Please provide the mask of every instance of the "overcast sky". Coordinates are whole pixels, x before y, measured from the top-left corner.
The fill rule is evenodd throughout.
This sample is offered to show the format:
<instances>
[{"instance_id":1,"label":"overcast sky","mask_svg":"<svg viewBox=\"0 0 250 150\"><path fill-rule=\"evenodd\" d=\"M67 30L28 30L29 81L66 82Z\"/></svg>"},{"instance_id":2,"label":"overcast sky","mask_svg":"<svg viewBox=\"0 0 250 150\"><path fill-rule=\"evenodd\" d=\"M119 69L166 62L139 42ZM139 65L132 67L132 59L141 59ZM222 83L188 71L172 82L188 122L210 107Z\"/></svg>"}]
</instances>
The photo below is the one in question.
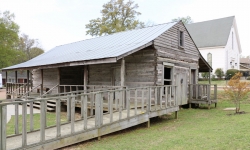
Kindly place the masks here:
<instances>
[{"instance_id":1,"label":"overcast sky","mask_svg":"<svg viewBox=\"0 0 250 150\"><path fill-rule=\"evenodd\" d=\"M8 10L15 14L16 17L15 21L20 27L20 33L24 33L30 36L30 38L39 39L41 47L46 51L50 50L56 46L91 38L91 36L86 36L86 32L85 25L89 23L89 20L94 19L101 16L100 12L103 4L108 2L110 0L0 0L0 11L2 12ZM170 22L173 18L190 16L194 22L198 22L215 19L231 16L235 16L240 38L243 56L250 55L250 50L248 45L250 42L250 0L134 0L139 6L138 11L143 14L139 17L140 20L146 22L150 21L156 24Z\"/></svg>"}]
</instances>

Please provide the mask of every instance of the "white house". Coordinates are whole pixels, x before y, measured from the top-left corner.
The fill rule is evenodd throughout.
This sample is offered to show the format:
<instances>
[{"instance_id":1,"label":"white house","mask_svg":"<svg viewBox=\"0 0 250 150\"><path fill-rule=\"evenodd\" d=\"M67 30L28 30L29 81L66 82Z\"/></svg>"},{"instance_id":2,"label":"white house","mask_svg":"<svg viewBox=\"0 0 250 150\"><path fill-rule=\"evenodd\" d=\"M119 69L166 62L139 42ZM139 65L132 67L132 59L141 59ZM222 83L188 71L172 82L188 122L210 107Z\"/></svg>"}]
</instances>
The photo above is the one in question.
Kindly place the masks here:
<instances>
[{"instance_id":1,"label":"white house","mask_svg":"<svg viewBox=\"0 0 250 150\"><path fill-rule=\"evenodd\" d=\"M218 68L222 68L225 73L228 69L240 69L240 55L242 51L241 48L238 32L236 21L234 16L230 16L232 17L229 17L218 19L190 24L186 25L187 28L191 36L196 44L202 55L210 65L213 69L213 73Z\"/></svg>"}]
</instances>

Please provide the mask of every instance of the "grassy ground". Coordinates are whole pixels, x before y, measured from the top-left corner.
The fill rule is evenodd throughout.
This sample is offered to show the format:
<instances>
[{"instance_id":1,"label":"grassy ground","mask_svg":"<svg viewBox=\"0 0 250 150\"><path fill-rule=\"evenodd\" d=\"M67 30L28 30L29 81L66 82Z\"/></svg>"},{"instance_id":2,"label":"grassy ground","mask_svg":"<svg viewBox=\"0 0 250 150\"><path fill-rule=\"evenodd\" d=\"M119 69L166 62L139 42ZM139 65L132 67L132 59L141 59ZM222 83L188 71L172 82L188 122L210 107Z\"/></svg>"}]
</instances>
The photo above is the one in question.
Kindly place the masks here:
<instances>
[{"instance_id":1,"label":"grassy ground","mask_svg":"<svg viewBox=\"0 0 250 150\"><path fill-rule=\"evenodd\" d=\"M217 84L219 86L226 86L228 81L224 80L218 80L214 81L211 81L211 84ZM209 84L209 81L200 81L197 83L202 84ZM241 80L243 81L250 82L250 80Z\"/></svg>"},{"instance_id":2,"label":"grassy ground","mask_svg":"<svg viewBox=\"0 0 250 150\"><path fill-rule=\"evenodd\" d=\"M174 116L164 116L161 118L157 118L151 119L151 127L147 129L144 123L140 125L102 137L100 141L95 140L90 140L79 144L64 148L63 150L73 150L89 149L93 150L106 149L155 149L155 150L162 149L174 149L172 150L193 149L250 149L250 127L249 129L250 121L250 101L249 97L245 103L242 106L241 110L247 112L246 114L236 115L232 114L235 112L229 112L223 111L224 108L233 107L233 104L224 100L224 95L220 91L218 97L220 100L216 109L213 106L211 110L207 110L205 105L198 109L181 109L179 112L179 119L175 121Z\"/></svg>"}]
</instances>

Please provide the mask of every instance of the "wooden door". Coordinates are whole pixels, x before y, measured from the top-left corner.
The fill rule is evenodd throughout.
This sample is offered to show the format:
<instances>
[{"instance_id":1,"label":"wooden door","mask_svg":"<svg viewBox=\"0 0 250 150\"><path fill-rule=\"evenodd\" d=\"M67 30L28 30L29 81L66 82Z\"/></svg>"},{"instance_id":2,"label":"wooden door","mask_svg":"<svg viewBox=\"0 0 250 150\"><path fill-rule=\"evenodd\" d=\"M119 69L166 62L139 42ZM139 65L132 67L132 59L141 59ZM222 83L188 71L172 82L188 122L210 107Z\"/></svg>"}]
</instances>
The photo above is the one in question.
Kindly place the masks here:
<instances>
[{"instance_id":1,"label":"wooden door","mask_svg":"<svg viewBox=\"0 0 250 150\"><path fill-rule=\"evenodd\" d=\"M188 103L188 97L187 97L189 78L189 68L175 66L174 72L175 84L176 86L177 84L177 96L178 104L180 105L184 105Z\"/></svg>"}]
</instances>

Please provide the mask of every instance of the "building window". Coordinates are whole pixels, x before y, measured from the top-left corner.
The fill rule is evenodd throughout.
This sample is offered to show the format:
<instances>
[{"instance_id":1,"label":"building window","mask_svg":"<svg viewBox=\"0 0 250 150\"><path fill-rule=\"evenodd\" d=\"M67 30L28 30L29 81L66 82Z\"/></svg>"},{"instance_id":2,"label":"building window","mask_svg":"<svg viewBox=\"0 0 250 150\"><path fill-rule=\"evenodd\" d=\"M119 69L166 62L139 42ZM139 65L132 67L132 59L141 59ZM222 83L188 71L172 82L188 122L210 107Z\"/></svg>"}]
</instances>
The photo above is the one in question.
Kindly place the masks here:
<instances>
[{"instance_id":1,"label":"building window","mask_svg":"<svg viewBox=\"0 0 250 150\"><path fill-rule=\"evenodd\" d=\"M207 60L208 64L212 67L212 55L213 54L209 53L207 55Z\"/></svg>"},{"instance_id":2,"label":"building window","mask_svg":"<svg viewBox=\"0 0 250 150\"><path fill-rule=\"evenodd\" d=\"M183 31L179 31L179 46L183 48L184 46L184 32Z\"/></svg>"}]
</instances>

